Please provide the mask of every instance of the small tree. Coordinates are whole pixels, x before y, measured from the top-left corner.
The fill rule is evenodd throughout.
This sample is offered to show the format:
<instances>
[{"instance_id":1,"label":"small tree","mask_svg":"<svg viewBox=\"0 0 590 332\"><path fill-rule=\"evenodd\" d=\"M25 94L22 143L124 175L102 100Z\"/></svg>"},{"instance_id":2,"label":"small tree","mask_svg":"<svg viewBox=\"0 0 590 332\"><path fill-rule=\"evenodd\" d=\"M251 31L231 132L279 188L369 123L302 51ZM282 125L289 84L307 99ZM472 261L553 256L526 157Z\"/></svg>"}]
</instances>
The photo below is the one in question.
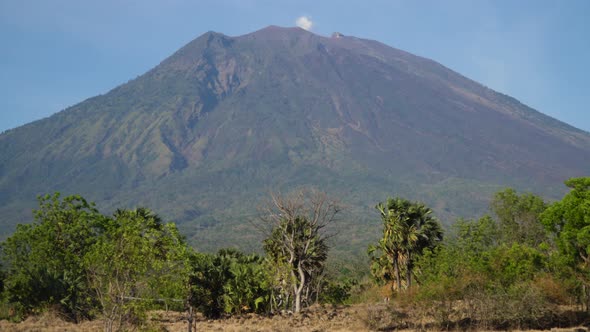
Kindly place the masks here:
<instances>
[{"instance_id":1,"label":"small tree","mask_svg":"<svg viewBox=\"0 0 590 332\"><path fill-rule=\"evenodd\" d=\"M124 330L127 323L141 317L147 304L163 295L182 297L188 282L188 257L187 247L172 223L164 224L159 217L147 209L140 208L135 210L118 210L110 220L106 230L96 241L84 258L89 284L96 294L105 320L105 331Z\"/></svg>"},{"instance_id":2,"label":"small tree","mask_svg":"<svg viewBox=\"0 0 590 332\"><path fill-rule=\"evenodd\" d=\"M590 289L590 177L568 179L565 183L572 190L560 201L558 201L549 206L546 211L542 214L541 219L547 229L555 235L555 239L562 259L570 266L585 289ZM585 293L587 310L590 311L590 297L587 290Z\"/></svg>"},{"instance_id":3,"label":"small tree","mask_svg":"<svg viewBox=\"0 0 590 332\"><path fill-rule=\"evenodd\" d=\"M39 197L39 208L34 211L35 220L32 224L18 225L16 232L3 243L2 252L7 269L5 287L10 302L17 303L27 312L48 305L56 306L67 317L75 321L92 316L94 305L85 275L82 258L96 241L97 236L103 232L106 218L97 211L93 203L89 203L82 197L75 195L61 199L59 193Z\"/></svg>"},{"instance_id":4,"label":"small tree","mask_svg":"<svg viewBox=\"0 0 590 332\"><path fill-rule=\"evenodd\" d=\"M495 194L490 205L491 210L496 215L500 228L500 232L501 240L506 243L525 243L534 246L541 244L547 240L547 236L540 219L541 213L546 209L546 205L542 198L536 195L529 193L518 195L513 189L509 188Z\"/></svg>"},{"instance_id":5,"label":"small tree","mask_svg":"<svg viewBox=\"0 0 590 332\"><path fill-rule=\"evenodd\" d=\"M300 313L307 289L312 285L313 278L320 274L324 266L328 251L328 247L326 243L327 237L325 229L329 224L335 221L338 214L341 210L340 205L331 199L323 192L302 190L287 196L283 196L279 194L272 194L270 202L263 208L260 218L265 226L267 237L264 241L264 248L271 260L279 266L286 266L290 278L290 282L286 280L278 280L279 284L291 286L291 292L285 291L291 294L293 308L296 313Z\"/></svg>"}]
</instances>

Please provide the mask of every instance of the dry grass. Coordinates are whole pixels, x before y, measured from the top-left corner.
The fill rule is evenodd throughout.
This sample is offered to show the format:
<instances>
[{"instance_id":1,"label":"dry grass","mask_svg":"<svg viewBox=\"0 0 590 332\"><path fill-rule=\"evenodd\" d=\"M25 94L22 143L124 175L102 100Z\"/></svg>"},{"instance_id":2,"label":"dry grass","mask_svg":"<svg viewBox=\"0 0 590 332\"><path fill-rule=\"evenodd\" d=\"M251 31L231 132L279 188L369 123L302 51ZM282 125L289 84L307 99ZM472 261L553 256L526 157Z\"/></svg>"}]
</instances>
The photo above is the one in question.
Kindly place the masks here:
<instances>
[{"instance_id":1,"label":"dry grass","mask_svg":"<svg viewBox=\"0 0 590 332\"><path fill-rule=\"evenodd\" d=\"M196 331L291 331L305 332L318 331L404 331L405 326L408 315L398 312L387 305L382 304L363 304L333 308L329 306L316 306L299 315L289 314L278 315L267 317L251 314L219 320L208 320L201 316L196 317ZM103 326L101 320L83 322L79 324L69 323L50 313L46 313L39 316L31 317L20 323L13 323L6 321L0 321L0 331L30 332L103 331ZM184 313L160 311L152 311L147 326L138 330L169 332L182 332L187 331L187 324ZM584 328L564 329L561 331L588 331Z\"/></svg>"},{"instance_id":2,"label":"dry grass","mask_svg":"<svg viewBox=\"0 0 590 332\"><path fill-rule=\"evenodd\" d=\"M358 319L358 306L335 308L317 306L299 315L289 314L278 315L267 317L251 314L219 320L208 320L201 316L197 316L196 331L311 331L360 331L367 330L362 321ZM40 316L31 317L20 323L13 323L6 321L0 321L0 331L28 331L58 332L69 331L102 331L103 326L101 321L92 321L75 324L66 322L52 314L47 313ZM158 311L150 312L150 319L145 329L151 331L161 331L178 332L187 330L187 323L184 313Z\"/></svg>"},{"instance_id":3,"label":"dry grass","mask_svg":"<svg viewBox=\"0 0 590 332\"><path fill-rule=\"evenodd\" d=\"M65 321L50 311L37 316L31 316L24 321L19 323L14 323L4 320L0 320L0 331L27 332L47 332L84 331L102 331L103 327L102 322L97 320L98 321L85 322L81 324L76 324Z\"/></svg>"}]
</instances>

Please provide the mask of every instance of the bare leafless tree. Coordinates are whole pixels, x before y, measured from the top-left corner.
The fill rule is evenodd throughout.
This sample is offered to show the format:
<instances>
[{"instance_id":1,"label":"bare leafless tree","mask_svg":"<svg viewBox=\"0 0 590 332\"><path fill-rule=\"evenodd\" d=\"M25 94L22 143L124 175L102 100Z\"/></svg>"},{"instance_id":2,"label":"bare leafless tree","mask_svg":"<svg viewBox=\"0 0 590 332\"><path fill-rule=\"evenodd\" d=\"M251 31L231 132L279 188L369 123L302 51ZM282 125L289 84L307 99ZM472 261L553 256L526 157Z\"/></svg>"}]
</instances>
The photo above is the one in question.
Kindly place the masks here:
<instances>
[{"instance_id":1,"label":"bare leafless tree","mask_svg":"<svg viewBox=\"0 0 590 332\"><path fill-rule=\"evenodd\" d=\"M304 289L308 288L317 272L323 269L324 263L327 257L328 247L326 243L328 235L325 228L336 220L338 215L341 211L341 204L334 200L330 199L326 193L311 189L304 189L285 195L278 193L271 193L271 198L261 207L259 218L261 227L265 233L264 247L271 259L278 263L287 264L292 281L291 286L292 297L294 301L293 306L295 312L300 312Z\"/></svg>"}]
</instances>

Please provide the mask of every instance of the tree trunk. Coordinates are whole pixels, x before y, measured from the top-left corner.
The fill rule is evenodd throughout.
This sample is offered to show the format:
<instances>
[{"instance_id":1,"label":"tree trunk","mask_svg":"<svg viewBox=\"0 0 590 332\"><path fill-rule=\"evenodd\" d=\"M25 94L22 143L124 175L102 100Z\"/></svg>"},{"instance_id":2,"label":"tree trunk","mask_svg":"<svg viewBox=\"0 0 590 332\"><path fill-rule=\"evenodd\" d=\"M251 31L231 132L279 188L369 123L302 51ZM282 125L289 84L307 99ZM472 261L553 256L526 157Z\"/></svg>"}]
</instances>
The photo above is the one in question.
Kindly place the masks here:
<instances>
[{"instance_id":1,"label":"tree trunk","mask_svg":"<svg viewBox=\"0 0 590 332\"><path fill-rule=\"evenodd\" d=\"M584 299L581 301L585 304L582 305L586 307L584 308L587 313L590 313L590 296L588 287L584 284L583 286L582 284L582 292Z\"/></svg>"},{"instance_id":2,"label":"tree trunk","mask_svg":"<svg viewBox=\"0 0 590 332\"><path fill-rule=\"evenodd\" d=\"M302 291L303 291L306 279L305 278L305 274L302 267L301 268L301 264L300 263L298 267L299 277L299 284L295 289L295 313L300 313L301 309L301 299Z\"/></svg>"},{"instance_id":3,"label":"tree trunk","mask_svg":"<svg viewBox=\"0 0 590 332\"><path fill-rule=\"evenodd\" d=\"M295 313L299 313L301 310L301 294L298 290L295 295Z\"/></svg>"},{"instance_id":4,"label":"tree trunk","mask_svg":"<svg viewBox=\"0 0 590 332\"><path fill-rule=\"evenodd\" d=\"M411 253L408 249L407 253L406 272L406 287L409 288L411 287L412 281L412 268L413 270L411 255Z\"/></svg>"},{"instance_id":5,"label":"tree trunk","mask_svg":"<svg viewBox=\"0 0 590 332\"><path fill-rule=\"evenodd\" d=\"M193 308L192 305L189 305L188 314L188 332L193 332L192 330L194 318Z\"/></svg>"},{"instance_id":6,"label":"tree trunk","mask_svg":"<svg viewBox=\"0 0 590 332\"><path fill-rule=\"evenodd\" d=\"M401 292L401 277L400 272L398 259L397 254L396 255L393 259L394 268L396 283L398 293L400 290Z\"/></svg>"}]
</instances>

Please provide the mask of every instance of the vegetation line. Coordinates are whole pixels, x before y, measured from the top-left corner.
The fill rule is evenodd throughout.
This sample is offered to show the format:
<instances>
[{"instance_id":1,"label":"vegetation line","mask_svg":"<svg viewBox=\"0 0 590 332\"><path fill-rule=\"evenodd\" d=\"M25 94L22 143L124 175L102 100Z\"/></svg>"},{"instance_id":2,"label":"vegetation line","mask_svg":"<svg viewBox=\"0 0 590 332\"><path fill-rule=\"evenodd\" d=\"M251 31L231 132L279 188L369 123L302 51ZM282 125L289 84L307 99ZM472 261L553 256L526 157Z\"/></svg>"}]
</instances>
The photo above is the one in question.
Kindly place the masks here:
<instances>
[{"instance_id":1,"label":"vegetation line","mask_svg":"<svg viewBox=\"0 0 590 332\"><path fill-rule=\"evenodd\" d=\"M100 319L106 331L120 331L138 327L148 328L148 311L163 308L189 312L185 318L191 329L195 321L194 311L210 319L253 313L270 316L288 312L303 313L316 303L336 305L362 303L369 309L360 318L369 330L420 329L543 329L558 326L571 326L590 319L590 202L590 177L566 180L570 192L561 200L548 205L537 195L506 189L495 194L490 205L490 214L475 220L460 219L445 233L430 209L422 203L391 197L375 206L383 226L381 238L368 248L369 264L355 268L327 265L331 224L338 223L343 213L340 204L320 191L304 190L285 195L273 194L262 209L256 225L266 235L262 245L265 255L246 254L234 249L222 249L216 254L200 253L189 247L173 223L164 223L158 215L146 208L118 210L111 216L102 215L92 203L77 195L62 198L59 193L40 197L33 224L19 225L15 233L2 243L0 318L16 321L52 309L73 322Z\"/></svg>"}]
</instances>

